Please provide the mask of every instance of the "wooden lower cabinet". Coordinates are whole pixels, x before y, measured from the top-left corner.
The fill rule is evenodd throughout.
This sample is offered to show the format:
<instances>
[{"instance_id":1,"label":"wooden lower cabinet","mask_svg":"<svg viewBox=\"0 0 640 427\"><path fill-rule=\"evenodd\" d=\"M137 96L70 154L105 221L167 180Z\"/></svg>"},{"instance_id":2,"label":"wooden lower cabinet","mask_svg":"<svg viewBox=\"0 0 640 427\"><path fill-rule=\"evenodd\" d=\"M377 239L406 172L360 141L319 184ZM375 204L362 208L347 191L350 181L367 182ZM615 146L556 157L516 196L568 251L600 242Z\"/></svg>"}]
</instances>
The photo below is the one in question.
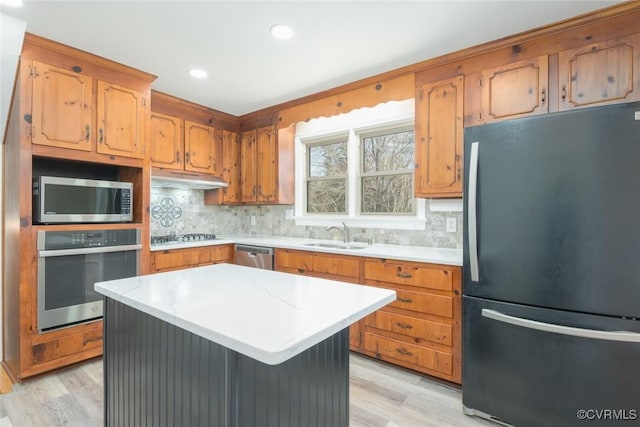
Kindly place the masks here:
<instances>
[{"instance_id":1,"label":"wooden lower cabinet","mask_svg":"<svg viewBox=\"0 0 640 427\"><path fill-rule=\"evenodd\" d=\"M365 318L362 333L362 353L456 383L461 383L461 267L375 259L366 259L363 263L363 283L372 286L382 287L395 290L398 298L389 305Z\"/></svg>"},{"instance_id":2,"label":"wooden lower cabinet","mask_svg":"<svg viewBox=\"0 0 640 427\"><path fill-rule=\"evenodd\" d=\"M361 264L360 257L339 255L333 254L285 249L276 249L275 254L275 270L285 272L302 275L306 275L328 279L358 284L360 281L360 272ZM362 344L361 335L362 326L363 320L350 326L349 336L350 349L359 352Z\"/></svg>"},{"instance_id":3,"label":"wooden lower cabinet","mask_svg":"<svg viewBox=\"0 0 640 427\"><path fill-rule=\"evenodd\" d=\"M355 256L349 256L333 254L285 249L276 249L275 258L275 270L297 274L302 274L334 280L338 280L351 283L360 283L360 258Z\"/></svg>"},{"instance_id":4,"label":"wooden lower cabinet","mask_svg":"<svg viewBox=\"0 0 640 427\"><path fill-rule=\"evenodd\" d=\"M456 383L461 383L461 267L359 257L290 249L276 249L275 268L280 271L387 288L396 291L398 299L350 327L350 349L391 363L399 365Z\"/></svg>"},{"instance_id":5,"label":"wooden lower cabinet","mask_svg":"<svg viewBox=\"0 0 640 427\"><path fill-rule=\"evenodd\" d=\"M233 256L233 245L219 245L215 246L209 246L192 248L176 249L157 251L151 253L151 272L161 272L206 265L227 262L232 262Z\"/></svg>"}]
</instances>

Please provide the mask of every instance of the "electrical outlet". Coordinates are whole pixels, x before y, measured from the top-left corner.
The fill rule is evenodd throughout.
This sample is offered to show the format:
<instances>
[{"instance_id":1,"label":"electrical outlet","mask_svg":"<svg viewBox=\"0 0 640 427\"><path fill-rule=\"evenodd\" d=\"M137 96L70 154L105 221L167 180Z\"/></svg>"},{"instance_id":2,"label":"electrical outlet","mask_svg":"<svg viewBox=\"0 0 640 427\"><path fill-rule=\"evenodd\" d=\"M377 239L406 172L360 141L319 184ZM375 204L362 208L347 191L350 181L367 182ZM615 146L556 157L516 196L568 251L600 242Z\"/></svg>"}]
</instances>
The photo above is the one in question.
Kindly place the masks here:
<instances>
[{"instance_id":1,"label":"electrical outlet","mask_svg":"<svg viewBox=\"0 0 640 427\"><path fill-rule=\"evenodd\" d=\"M255 216L251 216L250 219L250 225L255 226L256 224L256 218Z\"/></svg>"},{"instance_id":2,"label":"electrical outlet","mask_svg":"<svg viewBox=\"0 0 640 427\"><path fill-rule=\"evenodd\" d=\"M446 220L446 232L456 232L457 228L457 223L456 218L452 217L447 217Z\"/></svg>"}]
</instances>

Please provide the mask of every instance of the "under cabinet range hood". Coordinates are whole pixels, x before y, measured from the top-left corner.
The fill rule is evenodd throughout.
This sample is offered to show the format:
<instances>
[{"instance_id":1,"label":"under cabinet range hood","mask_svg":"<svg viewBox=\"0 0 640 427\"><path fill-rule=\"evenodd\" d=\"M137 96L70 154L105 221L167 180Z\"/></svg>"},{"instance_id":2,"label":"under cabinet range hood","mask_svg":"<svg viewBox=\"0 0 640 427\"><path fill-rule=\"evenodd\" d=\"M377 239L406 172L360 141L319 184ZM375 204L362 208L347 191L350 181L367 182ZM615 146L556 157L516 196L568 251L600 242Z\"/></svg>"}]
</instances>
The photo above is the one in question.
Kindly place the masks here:
<instances>
[{"instance_id":1,"label":"under cabinet range hood","mask_svg":"<svg viewBox=\"0 0 640 427\"><path fill-rule=\"evenodd\" d=\"M185 189L198 189L207 190L227 187L229 185L218 177L208 175L204 174L164 170L153 168L151 174L151 183L152 187L178 188Z\"/></svg>"}]
</instances>

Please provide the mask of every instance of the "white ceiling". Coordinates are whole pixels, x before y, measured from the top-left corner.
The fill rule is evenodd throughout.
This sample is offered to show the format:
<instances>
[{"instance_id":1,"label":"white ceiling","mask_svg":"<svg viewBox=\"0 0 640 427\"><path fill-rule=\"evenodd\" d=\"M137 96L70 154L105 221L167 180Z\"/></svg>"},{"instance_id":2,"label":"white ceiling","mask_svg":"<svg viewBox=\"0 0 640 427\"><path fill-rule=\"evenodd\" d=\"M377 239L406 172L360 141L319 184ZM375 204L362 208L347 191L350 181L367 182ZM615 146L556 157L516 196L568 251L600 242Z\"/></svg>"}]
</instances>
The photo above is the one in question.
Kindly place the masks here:
<instances>
[{"instance_id":1,"label":"white ceiling","mask_svg":"<svg viewBox=\"0 0 640 427\"><path fill-rule=\"evenodd\" d=\"M240 115L428 59L433 57L605 7L620 1L535 1L515 0L498 2L489 1L254 1L47 1L24 0L25 4L20 10L2 6L1 11L27 21L27 31L131 66L158 76L152 87L157 90L234 115ZM277 41L270 36L269 27L276 23L288 23L297 33L290 41ZM187 75L191 67L203 67L210 73L206 80L196 80Z\"/></svg>"}]
</instances>

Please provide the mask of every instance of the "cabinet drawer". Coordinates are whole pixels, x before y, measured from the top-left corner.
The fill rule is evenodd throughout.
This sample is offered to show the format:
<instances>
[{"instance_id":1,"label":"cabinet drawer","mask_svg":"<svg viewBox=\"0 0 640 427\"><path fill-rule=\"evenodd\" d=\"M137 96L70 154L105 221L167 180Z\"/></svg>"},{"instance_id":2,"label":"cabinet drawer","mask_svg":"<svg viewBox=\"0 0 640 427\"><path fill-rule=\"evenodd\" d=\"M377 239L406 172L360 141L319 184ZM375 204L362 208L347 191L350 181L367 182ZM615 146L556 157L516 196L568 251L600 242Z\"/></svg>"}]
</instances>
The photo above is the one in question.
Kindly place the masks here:
<instances>
[{"instance_id":1,"label":"cabinet drawer","mask_svg":"<svg viewBox=\"0 0 640 427\"><path fill-rule=\"evenodd\" d=\"M453 297L438 295L427 293L410 291L402 289L398 289L391 286L382 286L378 284L370 284L373 286L383 287L388 289L395 290L397 294L397 299L388 305L394 307L412 311L444 317L449 319L453 318Z\"/></svg>"},{"instance_id":2,"label":"cabinet drawer","mask_svg":"<svg viewBox=\"0 0 640 427\"><path fill-rule=\"evenodd\" d=\"M445 324L403 315L388 312L384 310L378 310L372 317L372 326L376 328L400 334L420 340L430 341L431 342L448 346L452 346L452 326Z\"/></svg>"},{"instance_id":3,"label":"cabinet drawer","mask_svg":"<svg viewBox=\"0 0 640 427\"><path fill-rule=\"evenodd\" d=\"M314 254L312 262L312 269L314 272L348 277L359 278L360 263L359 259L343 257L332 255Z\"/></svg>"},{"instance_id":4,"label":"cabinet drawer","mask_svg":"<svg viewBox=\"0 0 640 427\"><path fill-rule=\"evenodd\" d=\"M32 360L33 364L38 364L47 362L87 350L98 348L102 348L103 342L103 337L102 330L95 330L61 337L32 345Z\"/></svg>"},{"instance_id":5,"label":"cabinet drawer","mask_svg":"<svg viewBox=\"0 0 640 427\"><path fill-rule=\"evenodd\" d=\"M364 344L365 350L374 353L378 357L383 359L387 358L413 364L427 369L436 371L448 375L452 375L452 368L453 358L452 354L446 353L396 340L367 332L364 335Z\"/></svg>"},{"instance_id":6,"label":"cabinet drawer","mask_svg":"<svg viewBox=\"0 0 640 427\"><path fill-rule=\"evenodd\" d=\"M296 269L301 273L312 270L313 262L313 254L308 252L301 252L288 250L276 250L275 262L277 268L282 267Z\"/></svg>"},{"instance_id":7,"label":"cabinet drawer","mask_svg":"<svg viewBox=\"0 0 640 427\"><path fill-rule=\"evenodd\" d=\"M156 271L168 269L192 266L211 262L211 250L208 248L199 248L195 249L186 249L162 251L162 252L154 254L154 266Z\"/></svg>"},{"instance_id":8,"label":"cabinet drawer","mask_svg":"<svg viewBox=\"0 0 640 427\"><path fill-rule=\"evenodd\" d=\"M382 281L390 283L414 286L432 289L447 291L453 290L453 270L440 267L432 267L415 264L404 264L387 262L365 261L364 274L366 280Z\"/></svg>"}]
</instances>

